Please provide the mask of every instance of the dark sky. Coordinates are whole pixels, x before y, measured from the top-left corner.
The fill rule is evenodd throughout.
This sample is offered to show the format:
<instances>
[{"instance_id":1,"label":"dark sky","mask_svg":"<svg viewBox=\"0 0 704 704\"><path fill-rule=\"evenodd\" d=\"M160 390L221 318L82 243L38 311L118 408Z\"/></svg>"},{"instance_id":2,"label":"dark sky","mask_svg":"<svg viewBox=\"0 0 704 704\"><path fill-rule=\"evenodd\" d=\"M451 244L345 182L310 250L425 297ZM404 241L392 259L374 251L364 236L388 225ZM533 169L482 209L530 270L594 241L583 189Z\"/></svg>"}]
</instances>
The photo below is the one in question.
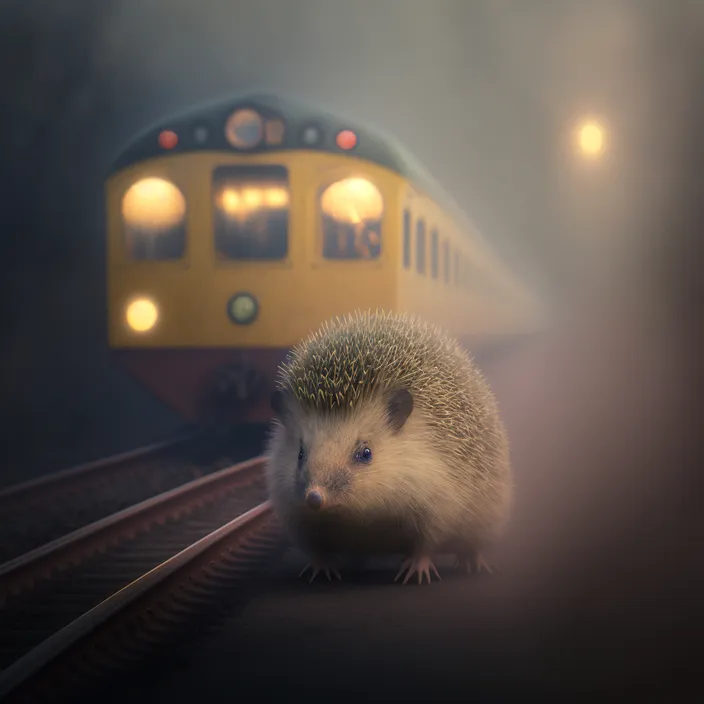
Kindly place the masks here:
<instances>
[{"instance_id":1,"label":"dark sky","mask_svg":"<svg viewBox=\"0 0 704 704\"><path fill-rule=\"evenodd\" d=\"M626 267L656 298L661 284L636 263L652 258L658 234L647 228L660 204L677 190L682 133L691 109L696 61L694 42L702 36L703 5L693 1L549 0L242 0L5 0L0 6L0 74L3 90L0 118L0 230L3 244L2 451L3 482L146 442L175 430L180 422L110 365L105 340L103 181L110 159L127 139L156 119L194 104L248 89L282 91L378 126L407 144L467 211L487 237L556 302L568 299L577 287ZM597 166L587 168L569 151L573 122L590 113L605 119L609 152Z\"/></svg>"}]
</instances>

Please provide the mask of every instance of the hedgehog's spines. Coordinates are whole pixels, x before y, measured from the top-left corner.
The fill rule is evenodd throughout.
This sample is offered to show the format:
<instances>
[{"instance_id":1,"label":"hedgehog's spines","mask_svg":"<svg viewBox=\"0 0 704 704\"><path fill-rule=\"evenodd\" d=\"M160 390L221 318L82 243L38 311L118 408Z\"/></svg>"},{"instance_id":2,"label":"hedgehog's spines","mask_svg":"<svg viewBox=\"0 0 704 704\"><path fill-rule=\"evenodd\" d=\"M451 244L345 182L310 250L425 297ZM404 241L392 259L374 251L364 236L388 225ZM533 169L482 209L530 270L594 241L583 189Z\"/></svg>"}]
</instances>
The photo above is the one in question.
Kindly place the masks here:
<instances>
[{"instance_id":1,"label":"hedgehog's spines","mask_svg":"<svg viewBox=\"0 0 704 704\"><path fill-rule=\"evenodd\" d=\"M396 314L378 309L374 312L359 311L327 321L314 333L293 348L278 370L277 387L288 389L302 406L311 410L346 413L374 395L400 385L422 396L422 404L431 411L430 416L452 436L460 437L468 431L456 427L455 418L462 415L469 402L462 393L464 385L458 375L473 372L471 363L465 368L456 354L461 348L440 329L425 323L412 314ZM438 383L442 377L448 377L450 387ZM455 388L454 392L447 394L448 388Z\"/></svg>"}]
</instances>

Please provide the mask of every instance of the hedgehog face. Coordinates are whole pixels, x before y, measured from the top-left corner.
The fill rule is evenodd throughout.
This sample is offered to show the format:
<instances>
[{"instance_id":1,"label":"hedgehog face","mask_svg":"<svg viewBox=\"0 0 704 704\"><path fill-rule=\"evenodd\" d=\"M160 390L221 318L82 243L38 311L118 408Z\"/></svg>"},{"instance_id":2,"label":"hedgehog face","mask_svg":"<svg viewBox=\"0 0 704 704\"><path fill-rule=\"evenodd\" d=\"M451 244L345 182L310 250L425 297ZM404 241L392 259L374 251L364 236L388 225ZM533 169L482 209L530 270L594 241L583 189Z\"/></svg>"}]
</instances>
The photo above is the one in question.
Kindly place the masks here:
<instances>
[{"instance_id":1,"label":"hedgehog face","mask_svg":"<svg viewBox=\"0 0 704 704\"><path fill-rule=\"evenodd\" d=\"M288 494L301 511L323 514L330 512L367 512L388 505L389 493L394 491L389 479L395 474L394 467L401 459L397 450L401 433L412 410L412 397L406 390L365 402L362 407L354 412L318 414L297 407L287 414L282 406L278 406L283 421L278 430L279 436L273 460L278 467L278 481L286 485Z\"/></svg>"}]
</instances>

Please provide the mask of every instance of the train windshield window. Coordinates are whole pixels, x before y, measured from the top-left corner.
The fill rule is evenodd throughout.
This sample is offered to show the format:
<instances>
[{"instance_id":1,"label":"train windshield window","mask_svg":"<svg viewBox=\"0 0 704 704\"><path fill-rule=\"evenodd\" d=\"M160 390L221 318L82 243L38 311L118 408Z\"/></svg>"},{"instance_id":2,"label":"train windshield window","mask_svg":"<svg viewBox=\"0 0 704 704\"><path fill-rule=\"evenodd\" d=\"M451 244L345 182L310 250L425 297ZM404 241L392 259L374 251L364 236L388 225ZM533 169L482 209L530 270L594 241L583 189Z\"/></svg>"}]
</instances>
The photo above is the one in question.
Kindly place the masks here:
<instances>
[{"instance_id":1,"label":"train windshield window","mask_svg":"<svg viewBox=\"0 0 704 704\"><path fill-rule=\"evenodd\" d=\"M438 232L434 228L431 232L431 274L432 278L438 278L439 270L439 263L438 259L439 253L439 249Z\"/></svg>"},{"instance_id":2,"label":"train windshield window","mask_svg":"<svg viewBox=\"0 0 704 704\"><path fill-rule=\"evenodd\" d=\"M409 210L405 208L403 215L403 262L404 268L409 269L411 266L411 214Z\"/></svg>"},{"instance_id":3,"label":"train windshield window","mask_svg":"<svg viewBox=\"0 0 704 704\"><path fill-rule=\"evenodd\" d=\"M425 273L426 248L426 236L425 223L422 219L417 221L416 232L416 269L418 273L423 274Z\"/></svg>"},{"instance_id":4,"label":"train windshield window","mask_svg":"<svg viewBox=\"0 0 704 704\"><path fill-rule=\"evenodd\" d=\"M186 241L186 200L179 188L169 180L158 178L144 178L131 185L123 196L121 210L126 250L129 259L159 261L180 259L184 256Z\"/></svg>"},{"instance_id":5,"label":"train windshield window","mask_svg":"<svg viewBox=\"0 0 704 704\"><path fill-rule=\"evenodd\" d=\"M213 171L213 194L214 235L216 251L220 259L241 260L277 260L286 258L288 250L289 189L287 168L279 165L262 165L258 166L220 166Z\"/></svg>"},{"instance_id":6,"label":"train windshield window","mask_svg":"<svg viewBox=\"0 0 704 704\"><path fill-rule=\"evenodd\" d=\"M384 206L382 195L376 186L365 178L354 177L340 180L327 186L321 193L319 202L322 219L322 242L323 256L328 259L356 259L369 260L379 258L381 250L381 231Z\"/></svg>"}]
</instances>

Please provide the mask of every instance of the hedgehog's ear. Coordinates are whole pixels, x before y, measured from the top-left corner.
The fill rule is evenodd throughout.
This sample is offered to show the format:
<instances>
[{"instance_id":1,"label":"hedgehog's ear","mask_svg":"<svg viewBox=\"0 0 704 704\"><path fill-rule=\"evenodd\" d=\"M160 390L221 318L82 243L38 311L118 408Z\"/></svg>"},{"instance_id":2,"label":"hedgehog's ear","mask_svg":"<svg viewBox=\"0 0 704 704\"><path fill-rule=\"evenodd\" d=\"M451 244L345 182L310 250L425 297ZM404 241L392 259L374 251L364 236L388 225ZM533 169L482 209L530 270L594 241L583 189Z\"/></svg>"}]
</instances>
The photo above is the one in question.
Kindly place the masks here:
<instances>
[{"instance_id":1,"label":"hedgehog's ear","mask_svg":"<svg viewBox=\"0 0 704 704\"><path fill-rule=\"evenodd\" d=\"M280 389L276 389L271 395L270 402L272 410L278 419L282 422L284 422L286 413L286 392Z\"/></svg>"},{"instance_id":2,"label":"hedgehog's ear","mask_svg":"<svg viewBox=\"0 0 704 704\"><path fill-rule=\"evenodd\" d=\"M388 401L387 407L388 421L391 428L394 432L398 432L405 424L413 409L413 395L406 389L399 389L392 394Z\"/></svg>"}]
</instances>

